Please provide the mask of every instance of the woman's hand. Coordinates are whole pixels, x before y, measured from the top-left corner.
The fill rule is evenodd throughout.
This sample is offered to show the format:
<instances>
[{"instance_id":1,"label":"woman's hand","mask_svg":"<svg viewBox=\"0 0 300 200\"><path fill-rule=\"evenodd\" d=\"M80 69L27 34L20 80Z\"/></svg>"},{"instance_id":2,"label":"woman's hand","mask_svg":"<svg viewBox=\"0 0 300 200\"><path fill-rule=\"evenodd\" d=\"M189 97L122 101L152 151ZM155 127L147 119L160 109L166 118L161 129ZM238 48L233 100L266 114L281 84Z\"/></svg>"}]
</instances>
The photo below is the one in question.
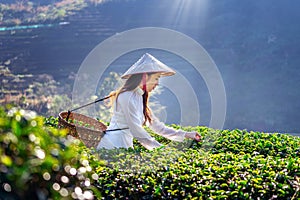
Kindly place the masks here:
<instances>
[{"instance_id":1,"label":"woman's hand","mask_svg":"<svg viewBox=\"0 0 300 200\"><path fill-rule=\"evenodd\" d=\"M201 140L201 136L197 131L193 131L191 132L187 132L185 136L187 138L193 139L198 142L202 141Z\"/></svg>"}]
</instances>

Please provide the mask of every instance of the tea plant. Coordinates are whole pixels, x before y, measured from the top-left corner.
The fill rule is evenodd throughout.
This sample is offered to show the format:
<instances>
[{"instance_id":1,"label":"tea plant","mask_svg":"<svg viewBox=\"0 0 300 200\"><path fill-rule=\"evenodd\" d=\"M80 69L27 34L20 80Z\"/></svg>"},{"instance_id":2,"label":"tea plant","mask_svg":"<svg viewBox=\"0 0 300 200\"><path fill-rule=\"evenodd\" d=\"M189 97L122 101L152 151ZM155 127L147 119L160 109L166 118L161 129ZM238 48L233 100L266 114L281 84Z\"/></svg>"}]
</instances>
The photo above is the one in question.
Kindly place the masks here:
<instances>
[{"instance_id":1,"label":"tea plant","mask_svg":"<svg viewBox=\"0 0 300 200\"><path fill-rule=\"evenodd\" d=\"M152 151L147 151L136 142L135 149L102 150L98 152L101 158L108 160L106 167L98 167L97 172L99 176L98 185L105 199L194 199L295 199L300 198L300 177L299 168L300 164L299 153L300 138L282 134L270 134L255 132L248 132L244 130L215 130L204 127L185 127L186 130L197 130L202 134L203 140L200 144L192 141L191 145L179 150L169 145L163 148ZM166 144L171 144L168 140L158 137L148 129L151 134L158 140ZM173 128L180 128L174 124Z\"/></svg>"},{"instance_id":2,"label":"tea plant","mask_svg":"<svg viewBox=\"0 0 300 200\"><path fill-rule=\"evenodd\" d=\"M33 194L49 198L73 198L82 199L86 198L109 199L300 199L300 177L299 167L300 163L299 155L300 138L288 135L276 133L272 134L242 130L216 130L205 127L181 127L177 125L170 125L175 129L179 128L198 131L202 136L203 140L199 143L187 140L182 143L172 142L146 128L149 133L165 146L149 152L134 139L134 149L125 149L121 148L110 150L104 149L98 150L85 148L78 140L69 140L64 131L57 130L57 117L50 117L43 120L39 117L30 118L27 112L14 110L6 114L2 109L0 113L1 149L0 169L1 181L1 196L13 198L25 198Z\"/></svg>"},{"instance_id":3,"label":"tea plant","mask_svg":"<svg viewBox=\"0 0 300 200\"><path fill-rule=\"evenodd\" d=\"M44 126L44 119L41 117L36 117L34 112L12 108L7 112L0 106L0 197L6 199L60 199L64 198L71 199L92 199L95 197L100 198L100 192L92 185L94 181L98 179L98 175L93 170L96 162L98 167L102 164L95 156L91 154L91 151L82 145L80 141L66 136L66 131Z\"/></svg>"}]
</instances>

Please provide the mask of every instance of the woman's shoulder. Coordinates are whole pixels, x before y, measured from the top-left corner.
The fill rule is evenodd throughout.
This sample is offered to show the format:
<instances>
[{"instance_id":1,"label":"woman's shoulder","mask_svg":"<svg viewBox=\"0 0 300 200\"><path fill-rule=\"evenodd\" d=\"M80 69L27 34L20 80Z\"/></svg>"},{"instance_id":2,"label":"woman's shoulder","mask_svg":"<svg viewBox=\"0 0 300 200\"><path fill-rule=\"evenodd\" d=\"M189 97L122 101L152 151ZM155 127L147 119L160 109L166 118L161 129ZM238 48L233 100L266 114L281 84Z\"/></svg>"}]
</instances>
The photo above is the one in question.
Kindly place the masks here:
<instances>
[{"instance_id":1,"label":"woman's shoulder","mask_svg":"<svg viewBox=\"0 0 300 200\"><path fill-rule=\"evenodd\" d=\"M135 90L130 90L132 91L126 91L119 94L118 99L121 101L132 100L136 100L142 98L142 96L138 94Z\"/></svg>"},{"instance_id":2,"label":"woman's shoulder","mask_svg":"<svg viewBox=\"0 0 300 200\"><path fill-rule=\"evenodd\" d=\"M121 93L120 93L118 97L118 99L123 100L125 100L133 97L134 95L134 91L126 91Z\"/></svg>"}]
</instances>

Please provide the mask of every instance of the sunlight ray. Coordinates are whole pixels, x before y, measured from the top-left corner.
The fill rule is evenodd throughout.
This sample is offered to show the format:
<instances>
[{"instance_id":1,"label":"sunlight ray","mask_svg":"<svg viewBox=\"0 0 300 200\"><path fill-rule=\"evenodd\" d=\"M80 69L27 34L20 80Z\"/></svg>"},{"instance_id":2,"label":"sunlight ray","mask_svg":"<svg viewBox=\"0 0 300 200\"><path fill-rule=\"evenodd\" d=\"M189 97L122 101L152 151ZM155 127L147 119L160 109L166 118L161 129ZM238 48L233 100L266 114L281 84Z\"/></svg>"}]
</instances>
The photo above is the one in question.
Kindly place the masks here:
<instances>
[{"instance_id":1,"label":"sunlight ray","mask_svg":"<svg viewBox=\"0 0 300 200\"><path fill-rule=\"evenodd\" d=\"M207 18L207 11L209 7L209 5L208 0L174 0L173 4L170 9L170 16L169 21L170 19L174 27L177 27L189 25L192 23L194 26L201 27L205 25L205 21Z\"/></svg>"}]
</instances>

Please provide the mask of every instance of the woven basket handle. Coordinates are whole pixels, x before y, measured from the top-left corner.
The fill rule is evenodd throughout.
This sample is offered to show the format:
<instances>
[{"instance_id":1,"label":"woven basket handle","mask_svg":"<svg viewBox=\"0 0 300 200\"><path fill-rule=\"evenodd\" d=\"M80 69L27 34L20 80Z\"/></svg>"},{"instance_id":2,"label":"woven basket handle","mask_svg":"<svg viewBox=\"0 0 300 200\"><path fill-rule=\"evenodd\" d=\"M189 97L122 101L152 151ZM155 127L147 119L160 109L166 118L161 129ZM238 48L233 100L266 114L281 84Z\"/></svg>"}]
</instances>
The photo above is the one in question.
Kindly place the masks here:
<instances>
[{"instance_id":1,"label":"woven basket handle","mask_svg":"<svg viewBox=\"0 0 300 200\"><path fill-rule=\"evenodd\" d=\"M108 96L107 96L103 98L99 99L84 105L78 107L71 110L68 110L68 114L66 118L67 123L69 118L69 117L71 113L72 112L88 106L93 104L107 99L111 97L112 96L114 95L110 95Z\"/></svg>"},{"instance_id":2,"label":"woven basket handle","mask_svg":"<svg viewBox=\"0 0 300 200\"><path fill-rule=\"evenodd\" d=\"M130 129L127 127L125 128L123 128L111 129L103 131L105 135L106 132L117 131L121 130Z\"/></svg>"}]
</instances>

